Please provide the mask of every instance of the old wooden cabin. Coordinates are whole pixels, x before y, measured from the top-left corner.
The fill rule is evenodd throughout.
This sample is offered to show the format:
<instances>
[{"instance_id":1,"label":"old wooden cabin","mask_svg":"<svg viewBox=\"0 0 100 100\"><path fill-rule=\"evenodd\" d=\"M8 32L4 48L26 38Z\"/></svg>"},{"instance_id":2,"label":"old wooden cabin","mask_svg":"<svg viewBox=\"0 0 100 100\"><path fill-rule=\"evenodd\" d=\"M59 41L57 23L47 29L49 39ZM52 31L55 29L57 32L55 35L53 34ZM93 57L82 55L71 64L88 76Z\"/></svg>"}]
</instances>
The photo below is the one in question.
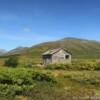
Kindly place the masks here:
<instances>
[{"instance_id":1,"label":"old wooden cabin","mask_svg":"<svg viewBox=\"0 0 100 100\"><path fill-rule=\"evenodd\" d=\"M71 54L67 51L61 48L59 48L55 49L49 50L44 53L43 53L42 57L43 55L43 59L44 65L53 64L62 64L71 63Z\"/></svg>"}]
</instances>

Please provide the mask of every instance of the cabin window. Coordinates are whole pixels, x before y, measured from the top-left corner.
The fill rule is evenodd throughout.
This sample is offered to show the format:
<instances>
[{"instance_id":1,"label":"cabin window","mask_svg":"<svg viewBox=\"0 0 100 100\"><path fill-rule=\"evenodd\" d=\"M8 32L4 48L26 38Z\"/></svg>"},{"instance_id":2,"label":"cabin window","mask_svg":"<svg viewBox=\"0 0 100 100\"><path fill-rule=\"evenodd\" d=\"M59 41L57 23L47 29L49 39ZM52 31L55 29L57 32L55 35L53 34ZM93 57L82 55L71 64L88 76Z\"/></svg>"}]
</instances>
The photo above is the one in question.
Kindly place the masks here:
<instances>
[{"instance_id":1,"label":"cabin window","mask_svg":"<svg viewBox=\"0 0 100 100\"><path fill-rule=\"evenodd\" d=\"M66 55L65 58L68 59L69 57L69 55Z\"/></svg>"}]
</instances>

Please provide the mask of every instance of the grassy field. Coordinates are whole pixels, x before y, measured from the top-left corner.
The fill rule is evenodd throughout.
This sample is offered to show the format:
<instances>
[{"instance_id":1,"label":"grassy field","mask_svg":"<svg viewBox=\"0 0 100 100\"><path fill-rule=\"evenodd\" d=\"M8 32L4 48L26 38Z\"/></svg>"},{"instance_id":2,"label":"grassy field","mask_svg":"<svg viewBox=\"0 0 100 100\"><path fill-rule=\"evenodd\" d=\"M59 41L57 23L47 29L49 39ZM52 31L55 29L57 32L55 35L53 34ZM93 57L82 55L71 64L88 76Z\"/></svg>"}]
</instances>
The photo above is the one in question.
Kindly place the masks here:
<instances>
[{"instance_id":1,"label":"grassy field","mask_svg":"<svg viewBox=\"0 0 100 100\"><path fill-rule=\"evenodd\" d=\"M94 90L94 91L96 95L100 95L100 72L98 71L54 71L52 72L55 76L55 72L57 77L58 77L58 79L62 80L59 82L64 82L60 84L64 85L64 87L68 87L67 86L71 88L72 86L72 88L79 87L75 89L77 90L76 91L80 88L81 89L82 88L91 89L89 90Z\"/></svg>"},{"instance_id":2,"label":"grassy field","mask_svg":"<svg viewBox=\"0 0 100 100\"><path fill-rule=\"evenodd\" d=\"M100 72L98 71L76 71L58 70L53 70L42 68L35 67L31 68L14 68L0 67L0 100L73 100L72 98L76 97L76 98L80 96L80 97L93 96L100 96ZM85 100L90 100L88 99L87 99ZM77 98L76 100L78 100Z\"/></svg>"},{"instance_id":3,"label":"grassy field","mask_svg":"<svg viewBox=\"0 0 100 100\"><path fill-rule=\"evenodd\" d=\"M16 65L17 66L13 66L16 61L14 60L16 57L13 57L13 59L9 58L1 58L0 61L0 100L92 100L89 98L96 97L100 97L100 60L98 59L73 59L72 64L57 64L45 66L35 63L34 62L32 58L28 58L23 56L24 57L18 58L17 56L17 61L18 61ZM10 66L6 65L5 64L5 63L8 59Z\"/></svg>"}]
</instances>

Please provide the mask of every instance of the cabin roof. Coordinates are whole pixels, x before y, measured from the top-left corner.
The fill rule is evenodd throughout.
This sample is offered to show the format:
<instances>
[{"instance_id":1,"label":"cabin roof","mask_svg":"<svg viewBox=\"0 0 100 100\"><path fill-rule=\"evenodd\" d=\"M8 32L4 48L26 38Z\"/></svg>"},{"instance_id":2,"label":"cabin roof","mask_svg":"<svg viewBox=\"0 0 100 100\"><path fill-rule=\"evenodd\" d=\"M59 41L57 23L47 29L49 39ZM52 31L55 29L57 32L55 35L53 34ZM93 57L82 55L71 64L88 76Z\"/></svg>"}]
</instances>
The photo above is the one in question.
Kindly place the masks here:
<instances>
[{"instance_id":1,"label":"cabin roof","mask_svg":"<svg viewBox=\"0 0 100 100\"><path fill-rule=\"evenodd\" d=\"M61 48L55 48L57 49L52 49L47 51L42 54L45 55L50 55L54 54L60 50L63 50L67 52L67 51ZM68 53L69 53L69 52L68 51Z\"/></svg>"}]
</instances>

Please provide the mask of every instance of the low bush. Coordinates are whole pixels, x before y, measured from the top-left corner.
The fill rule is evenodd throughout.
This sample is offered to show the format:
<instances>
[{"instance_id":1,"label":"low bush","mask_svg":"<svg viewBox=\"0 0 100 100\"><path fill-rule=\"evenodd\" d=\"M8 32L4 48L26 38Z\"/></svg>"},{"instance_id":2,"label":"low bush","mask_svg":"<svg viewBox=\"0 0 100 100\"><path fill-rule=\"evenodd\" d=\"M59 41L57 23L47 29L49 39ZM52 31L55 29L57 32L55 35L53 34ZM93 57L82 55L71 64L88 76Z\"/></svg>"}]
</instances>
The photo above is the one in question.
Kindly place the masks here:
<instances>
[{"instance_id":1,"label":"low bush","mask_svg":"<svg viewBox=\"0 0 100 100\"><path fill-rule=\"evenodd\" d=\"M46 81L50 83L56 83L56 79L53 77L54 76L48 73L43 73L37 72L39 73L35 72L37 73L33 73L32 77L33 75L32 79L33 77L33 80L39 81L43 81L41 82L45 81L46 83Z\"/></svg>"},{"instance_id":2,"label":"low bush","mask_svg":"<svg viewBox=\"0 0 100 100\"><path fill-rule=\"evenodd\" d=\"M81 62L77 63L73 63L73 65L72 63L73 69L78 70L94 70L96 66L96 63L90 62Z\"/></svg>"},{"instance_id":3,"label":"low bush","mask_svg":"<svg viewBox=\"0 0 100 100\"><path fill-rule=\"evenodd\" d=\"M72 65L70 64L49 64L51 65L47 65L46 68L46 69L57 70L67 70L65 69L70 70L72 69Z\"/></svg>"},{"instance_id":4,"label":"low bush","mask_svg":"<svg viewBox=\"0 0 100 100\"><path fill-rule=\"evenodd\" d=\"M95 70L100 70L100 63L96 62L74 62L71 64L52 64L48 65L45 67L46 69L55 70L81 70L79 71L88 70L92 71Z\"/></svg>"},{"instance_id":5,"label":"low bush","mask_svg":"<svg viewBox=\"0 0 100 100\"><path fill-rule=\"evenodd\" d=\"M97 87L100 87L100 75L93 75L91 74L89 75L85 73L83 74L77 75L79 74L66 75L65 78L67 78L73 81L74 83L74 81L82 84L86 84L93 85Z\"/></svg>"},{"instance_id":6,"label":"low bush","mask_svg":"<svg viewBox=\"0 0 100 100\"><path fill-rule=\"evenodd\" d=\"M16 67L18 64L18 57L14 56L12 56L10 57L6 60L4 65L10 67Z\"/></svg>"},{"instance_id":7,"label":"low bush","mask_svg":"<svg viewBox=\"0 0 100 100\"><path fill-rule=\"evenodd\" d=\"M15 68L17 69L9 68L0 68L0 96L8 97L9 95L11 96L15 95L19 95L24 94L25 90L27 93L27 91L31 91L38 82L42 82L40 83L47 82L49 85L49 83L53 85L54 84L56 83L56 79L49 73L38 70L36 70L25 68L27 69L23 68Z\"/></svg>"},{"instance_id":8,"label":"low bush","mask_svg":"<svg viewBox=\"0 0 100 100\"><path fill-rule=\"evenodd\" d=\"M100 63L99 61L96 65L95 70L96 70L100 71Z\"/></svg>"}]
</instances>

